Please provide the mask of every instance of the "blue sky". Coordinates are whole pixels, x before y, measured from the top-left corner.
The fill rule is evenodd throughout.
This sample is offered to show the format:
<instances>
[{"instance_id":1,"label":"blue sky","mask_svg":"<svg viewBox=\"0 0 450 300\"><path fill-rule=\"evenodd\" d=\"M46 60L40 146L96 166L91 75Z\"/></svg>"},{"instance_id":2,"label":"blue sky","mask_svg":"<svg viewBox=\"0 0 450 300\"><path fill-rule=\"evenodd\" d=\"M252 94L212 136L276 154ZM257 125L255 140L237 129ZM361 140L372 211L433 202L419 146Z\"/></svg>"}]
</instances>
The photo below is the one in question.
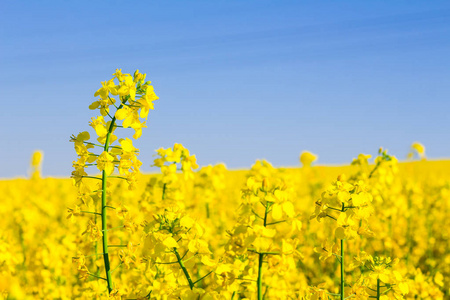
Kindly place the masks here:
<instances>
[{"instance_id":1,"label":"blue sky","mask_svg":"<svg viewBox=\"0 0 450 300\"><path fill-rule=\"evenodd\" d=\"M101 81L109 79L116 68L129 72L139 69L151 79L159 99L149 117L148 127L135 145L140 148L144 171L149 171L155 149L181 143L197 156L200 166L223 162L230 168L248 168L256 159L265 158L277 166L296 166L302 149L319 154L319 164L346 164L360 153L375 153L381 145L403 160L412 142L419 141L425 145L430 158L450 157L450 4L446 1L56 1L0 1L0 94L2 105L0 112L0 177L26 176L31 155L36 148L44 151L43 173L47 176L69 176L76 156L69 135L90 129L87 123L94 114L88 108Z\"/></svg>"}]
</instances>

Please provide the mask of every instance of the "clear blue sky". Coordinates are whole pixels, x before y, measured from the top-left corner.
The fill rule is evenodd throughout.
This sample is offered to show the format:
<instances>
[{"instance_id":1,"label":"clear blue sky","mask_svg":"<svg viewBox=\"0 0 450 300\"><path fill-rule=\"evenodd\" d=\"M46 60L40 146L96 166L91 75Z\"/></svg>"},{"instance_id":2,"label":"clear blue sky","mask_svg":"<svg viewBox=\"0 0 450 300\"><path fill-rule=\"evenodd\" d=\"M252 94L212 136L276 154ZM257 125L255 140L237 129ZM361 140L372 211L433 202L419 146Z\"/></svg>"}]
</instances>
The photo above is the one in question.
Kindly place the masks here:
<instances>
[{"instance_id":1,"label":"clear blue sky","mask_svg":"<svg viewBox=\"0 0 450 300\"><path fill-rule=\"evenodd\" d=\"M375 153L381 145L401 159L405 157L412 142L419 141L426 145L428 158L450 157L450 3L446 1L128 1L9 1L0 1L0 94L2 106L0 110L0 177L26 176L32 151L39 148L46 154L42 172L47 176L69 176L76 156L69 135L90 129L88 123L93 114L88 108L101 81L109 79L116 68L129 72L139 69L150 78L160 99L149 116L148 127L136 144L141 150L144 171L149 171L155 149L181 143L197 155L200 166L224 161L229 168L250 167L257 158L264 158L278 166L298 166L298 155L303 149L319 154L319 164L349 163L359 153Z\"/></svg>"}]
</instances>

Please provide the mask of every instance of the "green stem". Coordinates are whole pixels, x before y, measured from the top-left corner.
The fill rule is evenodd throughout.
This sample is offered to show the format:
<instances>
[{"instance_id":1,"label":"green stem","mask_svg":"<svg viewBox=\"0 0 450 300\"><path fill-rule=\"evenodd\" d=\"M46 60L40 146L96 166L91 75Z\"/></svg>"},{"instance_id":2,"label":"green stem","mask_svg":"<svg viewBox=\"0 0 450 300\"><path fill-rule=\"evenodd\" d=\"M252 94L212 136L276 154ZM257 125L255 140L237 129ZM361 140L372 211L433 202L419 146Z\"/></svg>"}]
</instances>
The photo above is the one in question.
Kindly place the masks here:
<instances>
[{"instance_id":1,"label":"green stem","mask_svg":"<svg viewBox=\"0 0 450 300\"><path fill-rule=\"evenodd\" d=\"M88 178L93 179L102 180L102 178L91 176L82 176L82 178Z\"/></svg>"},{"instance_id":2,"label":"green stem","mask_svg":"<svg viewBox=\"0 0 450 300\"><path fill-rule=\"evenodd\" d=\"M286 222L288 220L280 220L282 221L277 221L269 223L267 223L267 226L272 225L273 225Z\"/></svg>"},{"instance_id":3,"label":"green stem","mask_svg":"<svg viewBox=\"0 0 450 300\"><path fill-rule=\"evenodd\" d=\"M102 215L99 213L95 212L83 211L79 211L82 213L92 214L97 215Z\"/></svg>"},{"instance_id":4,"label":"green stem","mask_svg":"<svg viewBox=\"0 0 450 300\"><path fill-rule=\"evenodd\" d=\"M209 272L205 275L193 283L194 285L204 279L208 276L214 272L212 271Z\"/></svg>"},{"instance_id":5,"label":"green stem","mask_svg":"<svg viewBox=\"0 0 450 300\"><path fill-rule=\"evenodd\" d=\"M166 196L166 183L164 183L163 186L162 196L162 200L165 200Z\"/></svg>"},{"instance_id":6,"label":"green stem","mask_svg":"<svg viewBox=\"0 0 450 300\"><path fill-rule=\"evenodd\" d=\"M341 300L344 300L345 296L344 291L344 241L342 238L341 243L341 257L340 262L341 280L340 297Z\"/></svg>"},{"instance_id":7,"label":"green stem","mask_svg":"<svg viewBox=\"0 0 450 300\"><path fill-rule=\"evenodd\" d=\"M337 218L336 218L332 216L327 214L326 216L336 221L337 221Z\"/></svg>"},{"instance_id":8,"label":"green stem","mask_svg":"<svg viewBox=\"0 0 450 300\"><path fill-rule=\"evenodd\" d=\"M95 241L94 252L95 250L95 258L93 258L94 260L94 265L96 268L95 276L100 276L100 269L97 263L98 259L98 241ZM98 201L95 201L94 205L95 213L95 223L97 226L98 219L98 215L102 215L97 211L98 209ZM97 199L96 197L95 199ZM102 254L103 256L103 253Z\"/></svg>"},{"instance_id":9,"label":"green stem","mask_svg":"<svg viewBox=\"0 0 450 300\"><path fill-rule=\"evenodd\" d=\"M102 235L103 254L105 268L106 278L109 294L113 290L113 286L111 270L109 257L108 246L108 241L107 237L108 233L107 228L107 204L106 200L107 190L107 175L104 169L102 172L102 209L101 213L102 227L103 237ZM113 131L116 119L114 115L109 127L104 147L104 151L108 151L109 147L110 137ZM120 109L124 106L121 104L118 109Z\"/></svg>"},{"instance_id":10,"label":"green stem","mask_svg":"<svg viewBox=\"0 0 450 300\"><path fill-rule=\"evenodd\" d=\"M116 268L111 271L111 274L120 267L122 266L122 263L120 263Z\"/></svg>"},{"instance_id":11,"label":"green stem","mask_svg":"<svg viewBox=\"0 0 450 300\"><path fill-rule=\"evenodd\" d=\"M102 195L102 230L103 234L102 239L102 243L104 256L104 262L106 275L106 279L108 287L108 291L111 292L113 288L111 287L113 286L110 267L109 255L108 248L107 231L107 227L106 202L106 189L107 179L106 172L102 170L102 186L103 190ZM108 134L107 141L109 137L109 132Z\"/></svg>"},{"instance_id":12,"label":"green stem","mask_svg":"<svg viewBox=\"0 0 450 300\"><path fill-rule=\"evenodd\" d=\"M206 204L206 213L208 220L210 217L210 207L208 201Z\"/></svg>"},{"instance_id":13,"label":"green stem","mask_svg":"<svg viewBox=\"0 0 450 300\"><path fill-rule=\"evenodd\" d=\"M252 211L255 216L262 220L264 220L264 218L263 218L256 213L253 209L252 207Z\"/></svg>"},{"instance_id":14,"label":"green stem","mask_svg":"<svg viewBox=\"0 0 450 300\"><path fill-rule=\"evenodd\" d=\"M127 180L127 178L120 176L107 176L110 178L115 178L120 179Z\"/></svg>"},{"instance_id":15,"label":"green stem","mask_svg":"<svg viewBox=\"0 0 450 300\"><path fill-rule=\"evenodd\" d=\"M262 300L262 269L264 254L260 253L257 255L259 256L258 261L258 273L257 284L258 300Z\"/></svg>"},{"instance_id":16,"label":"green stem","mask_svg":"<svg viewBox=\"0 0 450 300\"><path fill-rule=\"evenodd\" d=\"M377 298L375 299L379 300L381 295L380 292L380 279L377 279Z\"/></svg>"},{"instance_id":17,"label":"green stem","mask_svg":"<svg viewBox=\"0 0 450 300\"><path fill-rule=\"evenodd\" d=\"M260 253L258 255L258 269L257 288L257 294L258 300L262 300L263 299L262 282L262 268L264 256L266 254ZM267 225L267 218L269 207L268 203L266 203L265 208L264 223L264 227L268 226Z\"/></svg>"},{"instance_id":18,"label":"green stem","mask_svg":"<svg viewBox=\"0 0 450 300\"><path fill-rule=\"evenodd\" d=\"M174 252L177 258L177 260L189 284L190 289L192 290L194 286L194 284L188 272L188 271L185 266L182 259L179 254L176 248L172 248L174 249Z\"/></svg>"},{"instance_id":19,"label":"green stem","mask_svg":"<svg viewBox=\"0 0 450 300\"><path fill-rule=\"evenodd\" d=\"M107 279L96 275L91 273L86 273L89 275L96 278L101 279L106 281Z\"/></svg>"},{"instance_id":20,"label":"green stem","mask_svg":"<svg viewBox=\"0 0 450 300\"><path fill-rule=\"evenodd\" d=\"M374 168L370 173L368 177L370 179L373 175L376 170L377 170L380 165L380 162L378 162L375 166Z\"/></svg>"}]
</instances>

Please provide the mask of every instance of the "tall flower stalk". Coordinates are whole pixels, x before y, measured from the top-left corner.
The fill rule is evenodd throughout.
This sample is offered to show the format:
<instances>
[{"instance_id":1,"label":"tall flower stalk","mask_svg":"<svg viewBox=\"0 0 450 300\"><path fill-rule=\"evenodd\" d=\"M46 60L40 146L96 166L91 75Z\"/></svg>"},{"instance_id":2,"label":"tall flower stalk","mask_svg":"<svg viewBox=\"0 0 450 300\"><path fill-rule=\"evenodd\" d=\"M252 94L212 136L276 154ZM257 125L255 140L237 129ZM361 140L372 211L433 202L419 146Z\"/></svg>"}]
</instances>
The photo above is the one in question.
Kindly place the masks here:
<instances>
[{"instance_id":1,"label":"tall flower stalk","mask_svg":"<svg viewBox=\"0 0 450 300\"><path fill-rule=\"evenodd\" d=\"M371 156L361 154L351 164L361 166L361 171L353 176L348 180L345 175L339 175L338 177L327 190L322 193L320 200L316 201L315 211L311 218L316 218L319 222L323 219L331 220L334 224L334 235L336 239L340 241L340 256L337 252L338 247L335 245L329 247L327 241L320 247L316 247L314 251L321 254L319 260L325 260L335 255L340 265L340 287L339 294L328 293L328 295L339 297L341 300L345 299L345 276L344 251L345 241L354 239L359 236L373 236L373 232L368 228L369 218L373 212L373 208L370 182L372 178L394 159L384 150L380 148L379 155L375 160L375 165L370 171L368 160Z\"/></svg>"},{"instance_id":2,"label":"tall flower stalk","mask_svg":"<svg viewBox=\"0 0 450 300\"><path fill-rule=\"evenodd\" d=\"M93 110L100 109L100 115L90 121L90 125L95 131L98 137L96 142L90 141L90 134L86 131L70 138L75 145L75 149L78 155L78 160L73 163L75 169L72 173L73 182L78 188L78 199L82 202L69 210L69 217L84 215L95 216L89 222L85 233L89 233L90 240L95 243L101 239L104 252L93 254L96 256L103 255L105 271L105 277L90 273L85 264L84 255L80 254L75 259L82 277L86 278L90 276L96 277L106 281L109 294L115 289L112 277L110 254L109 248L113 246L119 247L124 245L108 245L108 237L109 225L108 220L107 209L114 209L108 195L108 178L115 178L127 181L130 190L135 188L140 167L142 163L136 158L139 152L133 145L132 141L128 138L118 139L114 132L116 128L131 128L135 131L133 136L134 140L141 136L149 111L153 109L153 101L159 99L154 92L150 81L145 81L146 75L137 71L132 75L123 73L118 69L114 74L113 78L108 81L102 82L102 87L93 95L100 97L88 107ZM86 168L94 165L101 173L101 177L87 175ZM97 209L89 211L95 197L101 197L101 208L99 214ZM100 188L94 189L90 186L89 180L101 180ZM97 227L96 216L101 216L101 230ZM90 152L97 147L101 148L103 152L99 154ZM120 175L112 175L116 169ZM122 121L122 125L117 125L117 121ZM112 145L118 140L118 145ZM84 205L87 210L81 210ZM105 118L110 118L106 122Z\"/></svg>"},{"instance_id":3,"label":"tall flower stalk","mask_svg":"<svg viewBox=\"0 0 450 300\"><path fill-rule=\"evenodd\" d=\"M256 282L256 286L248 289L243 285L242 291L236 289L236 293L252 293L256 290L255 299L271 298L278 292L277 287L271 286L265 281L265 277L273 274L274 270L272 266L276 265L286 272L293 269L295 262L301 255L297 249L298 243L296 236L301 230L302 224L291 200L292 192L291 188L281 177L277 170L265 161L257 161L251 170L245 186L241 191L241 204L237 213L237 222L233 228L227 232L229 236L229 240L225 248L224 260L231 270L236 258L249 265L239 273L239 279L249 279Z\"/></svg>"}]
</instances>

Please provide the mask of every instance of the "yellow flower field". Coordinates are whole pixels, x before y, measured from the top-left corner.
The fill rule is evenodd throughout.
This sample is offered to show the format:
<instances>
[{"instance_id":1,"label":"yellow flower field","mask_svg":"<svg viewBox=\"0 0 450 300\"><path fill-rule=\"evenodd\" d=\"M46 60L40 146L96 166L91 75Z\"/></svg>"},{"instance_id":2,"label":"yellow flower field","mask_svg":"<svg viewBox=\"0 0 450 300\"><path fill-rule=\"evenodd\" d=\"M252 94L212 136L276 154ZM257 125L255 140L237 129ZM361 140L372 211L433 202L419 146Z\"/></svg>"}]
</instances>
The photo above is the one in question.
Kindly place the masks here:
<instances>
[{"instance_id":1,"label":"yellow flower field","mask_svg":"<svg viewBox=\"0 0 450 300\"><path fill-rule=\"evenodd\" d=\"M450 292L450 160L430 161L425 159L425 148L419 143L413 144L408 162L398 162L394 155L381 148L376 157L356 153L353 162L346 166L315 166L316 155L308 152L300 154L297 168L276 168L266 161L256 161L250 170L227 170L225 165L199 167L193 154L181 144L156 150L154 161L142 163L160 168L158 174L140 174L139 169L142 164L137 158L139 151L131 142L145 133L145 121L157 97L143 73L123 74L118 69L112 79L103 83L94 96L100 97L89 107L101 113L89 123L95 132L93 139L81 124L80 132L71 138L78 156L71 179L42 178L40 174L41 152L36 152L32 158L32 175L27 179L0 180L3 201L0 210L0 290L4 299L449 299ZM115 137L115 130L124 132Z\"/></svg>"}]
</instances>

